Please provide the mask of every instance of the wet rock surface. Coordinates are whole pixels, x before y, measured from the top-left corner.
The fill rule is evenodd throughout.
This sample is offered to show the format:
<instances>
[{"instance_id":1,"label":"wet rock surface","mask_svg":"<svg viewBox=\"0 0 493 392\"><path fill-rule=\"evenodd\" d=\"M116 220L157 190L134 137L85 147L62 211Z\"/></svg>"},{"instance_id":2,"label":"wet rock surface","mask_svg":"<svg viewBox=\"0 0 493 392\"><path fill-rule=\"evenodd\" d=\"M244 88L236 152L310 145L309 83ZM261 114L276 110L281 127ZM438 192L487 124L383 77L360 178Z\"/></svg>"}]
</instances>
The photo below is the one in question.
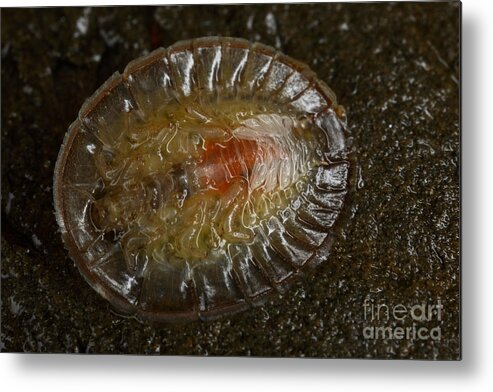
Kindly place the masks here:
<instances>
[{"instance_id":1,"label":"wet rock surface","mask_svg":"<svg viewBox=\"0 0 493 392\"><path fill-rule=\"evenodd\" d=\"M2 10L2 312L1 351L280 356L458 359L459 353L459 261L460 190L459 185L459 7L458 3L418 4L326 4L312 5L18 9ZM122 71L128 62L160 46L168 46L178 40L208 35L236 36L269 44L308 64L331 86L346 109L353 138L353 187L337 241L328 262L265 305L219 321L172 326L144 324L117 314L83 279L63 247L53 212L52 181L55 162L65 133L85 99L116 70ZM443 304L441 320L385 320L365 320L364 299L370 303L410 307L417 304ZM440 327L441 339L364 339L365 326L414 326Z\"/></svg>"}]
</instances>

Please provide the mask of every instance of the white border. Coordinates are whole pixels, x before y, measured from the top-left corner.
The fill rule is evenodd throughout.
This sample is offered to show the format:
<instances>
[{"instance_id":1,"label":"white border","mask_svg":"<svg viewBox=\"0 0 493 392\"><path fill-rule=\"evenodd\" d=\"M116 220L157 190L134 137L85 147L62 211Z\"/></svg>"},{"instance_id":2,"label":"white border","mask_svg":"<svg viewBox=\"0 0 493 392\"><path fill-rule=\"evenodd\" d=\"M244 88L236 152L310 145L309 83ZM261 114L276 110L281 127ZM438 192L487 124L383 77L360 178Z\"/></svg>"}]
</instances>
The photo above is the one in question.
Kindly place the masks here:
<instances>
[{"instance_id":1,"label":"white border","mask_svg":"<svg viewBox=\"0 0 493 392\"><path fill-rule=\"evenodd\" d=\"M491 253L493 211L493 170L492 164L493 128L491 124L493 79L493 6L491 1L463 0L463 118L462 127L463 250L462 254L463 274L463 362L336 360L162 357L114 356L35 355L0 354L0 383L2 389L16 391L25 389L58 391L127 390L149 391L153 390L218 391L238 392L265 389L272 391L322 391L355 390L368 392L391 388L401 391L434 390L461 391L486 391L493 385L491 359L493 355L493 307L493 259ZM1 1L0 6L40 6L36 2L12 1ZM43 5L70 5L62 1L51 1ZM124 1L108 1L104 4L130 4ZM98 1L86 1L83 5L99 5ZM140 4L164 4L158 1L147 1ZM198 1L181 1L181 3L202 3ZM215 3L232 3L217 0Z\"/></svg>"}]
</instances>

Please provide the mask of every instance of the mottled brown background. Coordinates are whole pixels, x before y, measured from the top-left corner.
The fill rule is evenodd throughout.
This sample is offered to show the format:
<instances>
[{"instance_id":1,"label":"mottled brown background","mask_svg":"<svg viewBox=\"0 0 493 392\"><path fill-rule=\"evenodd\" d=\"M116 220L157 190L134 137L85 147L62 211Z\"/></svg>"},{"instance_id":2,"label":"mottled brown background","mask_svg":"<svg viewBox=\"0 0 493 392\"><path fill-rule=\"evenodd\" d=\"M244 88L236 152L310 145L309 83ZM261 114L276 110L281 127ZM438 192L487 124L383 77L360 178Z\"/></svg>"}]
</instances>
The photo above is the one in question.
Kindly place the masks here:
<instances>
[{"instance_id":1,"label":"mottled brown background","mask_svg":"<svg viewBox=\"0 0 493 392\"><path fill-rule=\"evenodd\" d=\"M460 351L459 294L460 281L459 132L459 51L460 5L456 3L359 4L88 8L4 9L1 16L2 60L2 261L1 272L2 326L0 347L2 351L282 356L458 359ZM52 181L54 165L64 134L84 100L116 70L122 71L129 61L159 46L168 46L176 41L206 35L237 36L269 44L308 64L331 86L347 109L354 147L354 182L342 229L329 262L266 305L220 321L171 327L146 325L117 315L83 280L64 250L53 214ZM363 302L366 297L387 305L433 303L440 298L445 307L442 321L422 325L442 327L442 341L363 340Z\"/></svg>"}]
</instances>

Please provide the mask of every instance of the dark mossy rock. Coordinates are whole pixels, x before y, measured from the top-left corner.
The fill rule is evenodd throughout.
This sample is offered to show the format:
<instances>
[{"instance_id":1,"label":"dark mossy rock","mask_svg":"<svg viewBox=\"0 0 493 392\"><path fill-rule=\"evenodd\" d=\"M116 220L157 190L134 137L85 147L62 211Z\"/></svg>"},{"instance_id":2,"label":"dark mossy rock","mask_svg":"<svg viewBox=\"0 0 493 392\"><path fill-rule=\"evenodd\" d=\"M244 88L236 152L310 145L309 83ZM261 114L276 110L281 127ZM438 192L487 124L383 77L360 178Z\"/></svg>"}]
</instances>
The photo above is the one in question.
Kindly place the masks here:
<instances>
[{"instance_id":1,"label":"dark mossy rock","mask_svg":"<svg viewBox=\"0 0 493 392\"><path fill-rule=\"evenodd\" d=\"M459 3L342 4L226 6L16 9L2 9L2 287L1 351L283 356L456 359L460 352L459 294L460 278L459 44L460 8ZM64 250L53 213L52 184L54 165L65 133L85 99L116 70L122 71L130 60L175 41L209 35L235 36L263 42L310 65L334 90L346 109L353 138L353 188L343 224L328 262L268 304L220 321L169 327L143 324L114 313L113 308L88 286ZM422 322L424 326L441 328L441 340L369 340L363 338L365 297L386 306L443 303L442 321ZM413 325L409 319L401 325Z\"/></svg>"}]
</instances>

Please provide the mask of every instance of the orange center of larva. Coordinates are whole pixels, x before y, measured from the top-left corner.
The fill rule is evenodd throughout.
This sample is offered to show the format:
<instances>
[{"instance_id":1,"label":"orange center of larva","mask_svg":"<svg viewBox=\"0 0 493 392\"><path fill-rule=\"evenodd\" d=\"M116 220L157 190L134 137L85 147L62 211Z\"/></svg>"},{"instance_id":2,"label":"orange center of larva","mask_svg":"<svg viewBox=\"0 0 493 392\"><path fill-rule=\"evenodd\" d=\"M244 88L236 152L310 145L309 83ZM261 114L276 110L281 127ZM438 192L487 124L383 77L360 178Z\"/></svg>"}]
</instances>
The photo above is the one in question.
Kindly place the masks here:
<instances>
[{"instance_id":1,"label":"orange center of larva","mask_svg":"<svg viewBox=\"0 0 493 392\"><path fill-rule=\"evenodd\" d=\"M200 184L204 187L208 186L223 192L227 190L235 179L242 178L248 180L255 164L261 151L257 142L253 140L248 140L233 138L225 142L209 141L205 142L205 149L198 166L202 168L207 167L207 175L200 177Z\"/></svg>"}]
</instances>

